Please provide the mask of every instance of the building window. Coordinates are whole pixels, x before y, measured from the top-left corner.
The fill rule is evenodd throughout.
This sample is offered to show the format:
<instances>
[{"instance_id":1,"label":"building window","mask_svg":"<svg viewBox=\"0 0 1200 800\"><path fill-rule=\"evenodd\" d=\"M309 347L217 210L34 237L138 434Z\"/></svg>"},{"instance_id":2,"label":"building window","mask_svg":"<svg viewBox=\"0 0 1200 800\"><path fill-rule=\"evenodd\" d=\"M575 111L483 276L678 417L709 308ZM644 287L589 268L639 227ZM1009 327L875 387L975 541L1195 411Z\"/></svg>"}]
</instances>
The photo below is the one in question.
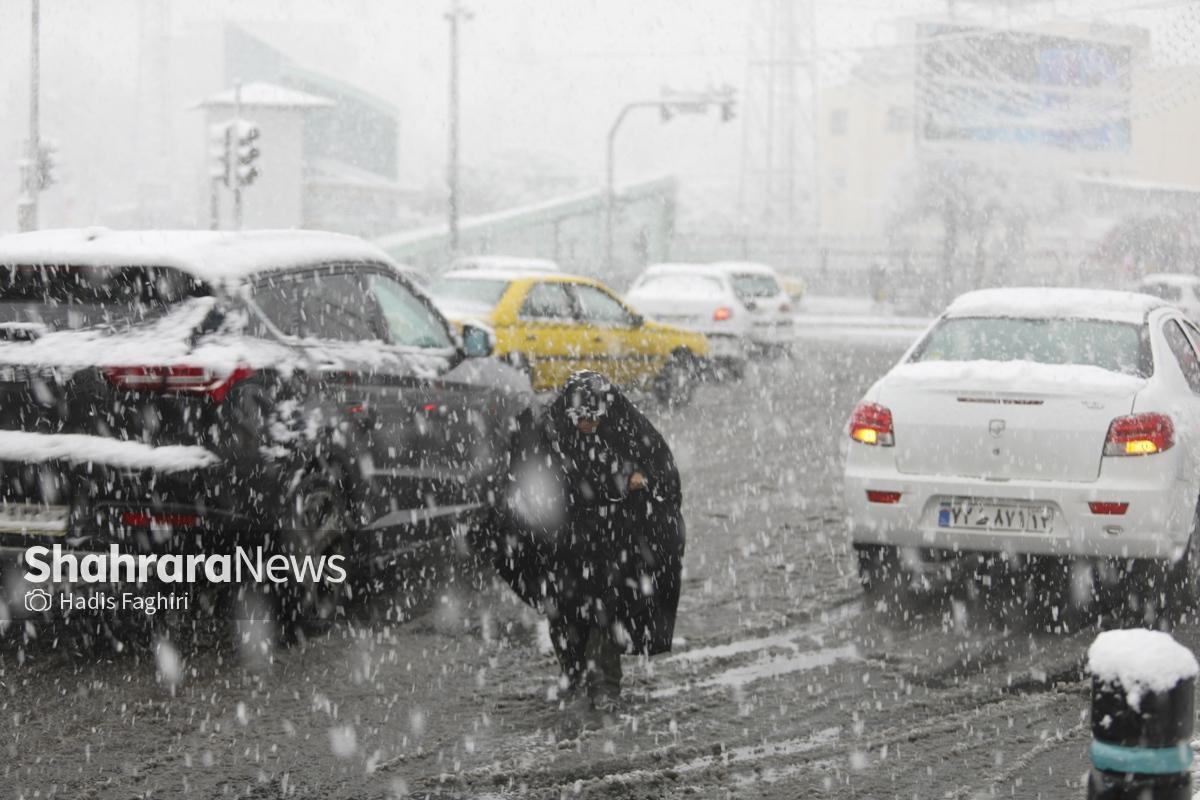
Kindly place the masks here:
<instances>
[{"instance_id":1,"label":"building window","mask_svg":"<svg viewBox=\"0 0 1200 800\"><path fill-rule=\"evenodd\" d=\"M830 118L830 132L834 135L845 135L848 130L848 113L847 109L836 109L832 111Z\"/></svg>"},{"instance_id":2,"label":"building window","mask_svg":"<svg viewBox=\"0 0 1200 800\"><path fill-rule=\"evenodd\" d=\"M911 120L909 110L906 106L890 106L887 112L887 130L893 132L900 132L909 130L911 126Z\"/></svg>"}]
</instances>

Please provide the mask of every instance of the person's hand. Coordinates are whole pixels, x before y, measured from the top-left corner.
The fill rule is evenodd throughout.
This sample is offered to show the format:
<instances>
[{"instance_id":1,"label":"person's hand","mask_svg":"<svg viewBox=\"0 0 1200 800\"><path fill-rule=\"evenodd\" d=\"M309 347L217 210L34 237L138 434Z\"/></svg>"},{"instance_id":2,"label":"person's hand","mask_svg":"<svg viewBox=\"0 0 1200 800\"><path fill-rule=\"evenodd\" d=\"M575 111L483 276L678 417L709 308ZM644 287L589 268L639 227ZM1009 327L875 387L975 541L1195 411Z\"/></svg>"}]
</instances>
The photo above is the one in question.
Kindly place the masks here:
<instances>
[{"instance_id":1,"label":"person's hand","mask_svg":"<svg viewBox=\"0 0 1200 800\"><path fill-rule=\"evenodd\" d=\"M647 484L646 477L640 471L636 471L629 477L628 488L631 491L641 490L646 488Z\"/></svg>"}]
</instances>

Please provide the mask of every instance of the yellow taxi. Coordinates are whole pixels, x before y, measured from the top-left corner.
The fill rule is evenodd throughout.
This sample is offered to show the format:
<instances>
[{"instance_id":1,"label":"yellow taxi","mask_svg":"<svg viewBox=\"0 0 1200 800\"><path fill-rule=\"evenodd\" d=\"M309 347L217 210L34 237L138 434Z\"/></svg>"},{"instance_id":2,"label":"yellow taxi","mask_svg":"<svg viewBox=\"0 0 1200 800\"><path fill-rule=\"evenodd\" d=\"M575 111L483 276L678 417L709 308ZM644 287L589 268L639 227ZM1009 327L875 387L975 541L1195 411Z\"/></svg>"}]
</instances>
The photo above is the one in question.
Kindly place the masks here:
<instances>
[{"instance_id":1,"label":"yellow taxi","mask_svg":"<svg viewBox=\"0 0 1200 800\"><path fill-rule=\"evenodd\" d=\"M536 390L558 389L574 371L584 369L600 372L619 384L647 386L666 402L686 403L710 351L704 335L643 319L603 284L589 278L548 271L468 269L449 272L427 287L440 309L457 325L469 320L483 321L495 331L495 352L527 370Z\"/></svg>"}]
</instances>

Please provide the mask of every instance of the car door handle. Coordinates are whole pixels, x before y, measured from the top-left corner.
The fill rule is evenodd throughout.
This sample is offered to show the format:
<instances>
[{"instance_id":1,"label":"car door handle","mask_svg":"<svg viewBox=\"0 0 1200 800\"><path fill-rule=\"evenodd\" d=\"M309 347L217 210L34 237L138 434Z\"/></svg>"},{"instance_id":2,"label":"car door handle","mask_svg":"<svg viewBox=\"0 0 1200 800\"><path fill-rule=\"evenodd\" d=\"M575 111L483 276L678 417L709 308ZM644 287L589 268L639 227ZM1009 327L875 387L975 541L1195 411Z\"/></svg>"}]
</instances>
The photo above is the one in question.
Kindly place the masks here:
<instances>
[{"instance_id":1,"label":"car door handle","mask_svg":"<svg viewBox=\"0 0 1200 800\"><path fill-rule=\"evenodd\" d=\"M525 337L527 341L535 341L537 337L533 334L529 334Z\"/></svg>"},{"instance_id":2,"label":"car door handle","mask_svg":"<svg viewBox=\"0 0 1200 800\"><path fill-rule=\"evenodd\" d=\"M593 338L593 342L599 343L603 341L603 337L597 336Z\"/></svg>"}]
</instances>

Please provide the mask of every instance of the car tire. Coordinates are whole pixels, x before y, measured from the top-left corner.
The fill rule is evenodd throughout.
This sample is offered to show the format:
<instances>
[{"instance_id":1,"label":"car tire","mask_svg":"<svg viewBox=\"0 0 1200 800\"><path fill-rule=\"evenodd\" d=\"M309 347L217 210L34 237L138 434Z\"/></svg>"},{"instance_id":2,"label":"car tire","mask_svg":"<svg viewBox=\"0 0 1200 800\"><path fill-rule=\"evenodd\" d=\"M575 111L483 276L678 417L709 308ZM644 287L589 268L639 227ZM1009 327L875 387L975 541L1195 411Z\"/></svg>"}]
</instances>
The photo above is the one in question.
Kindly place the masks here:
<instances>
[{"instance_id":1,"label":"car tire","mask_svg":"<svg viewBox=\"0 0 1200 800\"><path fill-rule=\"evenodd\" d=\"M866 601L873 607L882 601L890 608L893 601L903 603L908 590L908 582L903 573L899 555L896 546L855 544L854 548L857 556L859 577Z\"/></svg>"},{"instance_id":2,"label":"car tire","mask_svg":"<svg viewBox=\"0 0 1200 800\"><path fill-rule=\"evenodd\" d=\"M687 351L675 351L654 380L653 389L656 398L665 405L677 407L684 406L691 402L698 376L698 371L694 357Z\"/></svg>"},{"instance_id":3,"label":"car tire","mask_svg":"<svg viewBox=\"0 0 1200 800\"><path fill-rule=\"evenodd\" d=\"M307 557L315 559L338 553L338 545L344 542L355 521L351 503L351 493L345 470L335 462L321 462L308 468L287 494L281 513L283 518L273 553L301 559ZM280 614L281 630L287 639L311 624L332 620L343 613L342 604L347 595L348 575L346 583L323 582L307 584L294 583L280 584L277 605Z\"/></svg>"},{"instance_id":4,"label":"car tire","mask_svg":"<svg viewBox=\"0 0 1200 800\"><path fill-rule=\"evenodd\" d=\"M1165 611L1170 621L1179 623L1184 622L1200 608L1200 555L1197 551L1200 546L1200 503L1194 512L1192 526L1188 542L1181 557L1168 566L1165 593Z\"/></svg>"}]
</instances>

